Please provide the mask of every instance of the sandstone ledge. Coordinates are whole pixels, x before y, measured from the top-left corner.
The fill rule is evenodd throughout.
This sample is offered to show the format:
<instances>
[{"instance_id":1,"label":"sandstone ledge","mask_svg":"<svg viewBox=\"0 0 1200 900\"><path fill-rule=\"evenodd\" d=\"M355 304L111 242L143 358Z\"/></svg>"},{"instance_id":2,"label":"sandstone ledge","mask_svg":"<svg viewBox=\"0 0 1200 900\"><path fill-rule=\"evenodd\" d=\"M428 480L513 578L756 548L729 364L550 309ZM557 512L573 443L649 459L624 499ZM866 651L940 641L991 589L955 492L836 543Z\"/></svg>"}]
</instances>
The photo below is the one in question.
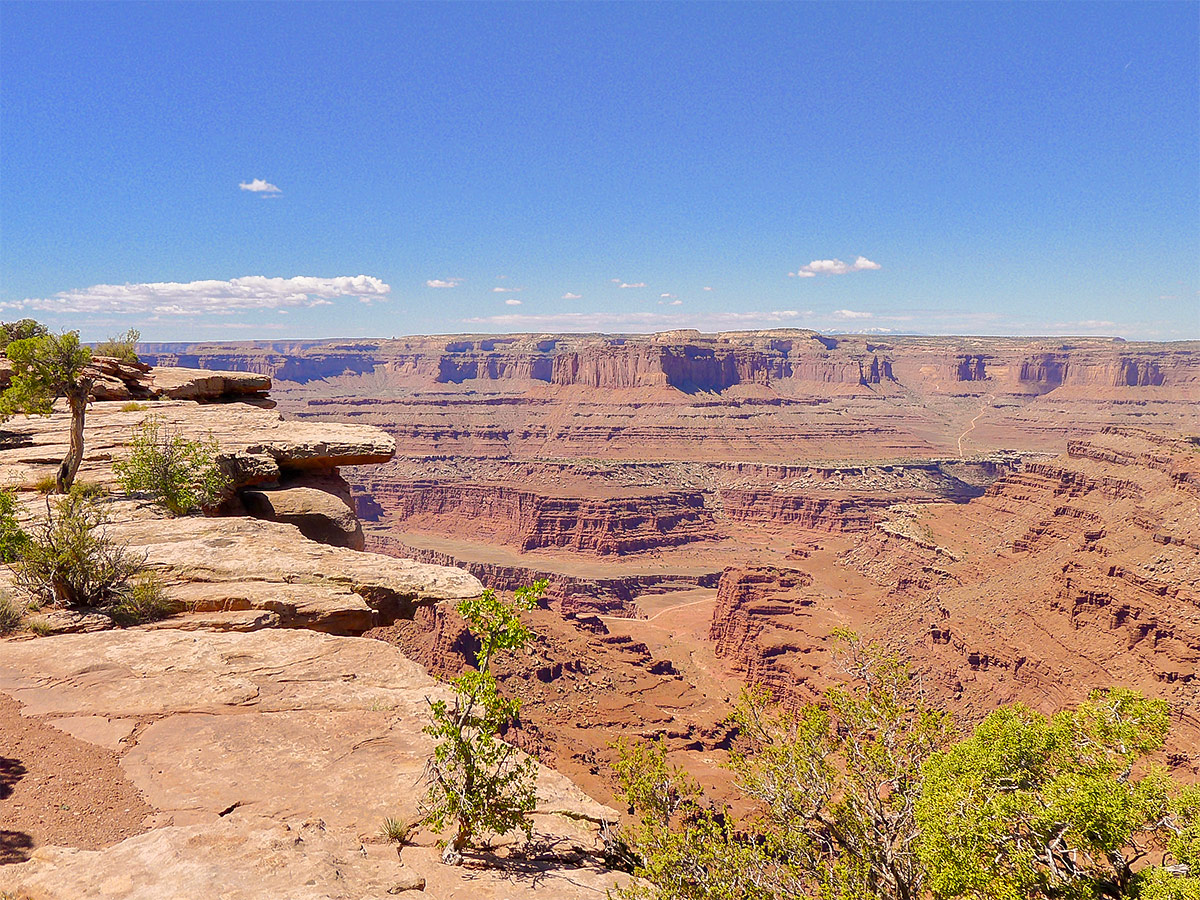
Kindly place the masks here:
<instances>
[{"instance_id":1,"label":"sandstone ledge","mask_svg":"<svg viewBox=\"0 0 1200 900\"><path fill-rule=\"evenodd\" d=\"M560 775L540 768L535 834L557 844L560 860L502 862L496 868L464 869L441 866L431 835L424 833L397 858L396 849L376 837L384 817L418 818L419 778L432 743L422 732L427 700L444 692L417 665L383 642L282 630L230 635L133 629L0 644L0 690L25 704L23 712L117 752L121 767L156 811L147 823L151 830L99 851L39 846L26 863L0 867L0 889L58 898L228 898L234 900L376 897L425 878L427 896L442 898L600 898L623 878L596 865L593 819L615 820L616 813L592 801Z\"/></svg>"}]
</instances>

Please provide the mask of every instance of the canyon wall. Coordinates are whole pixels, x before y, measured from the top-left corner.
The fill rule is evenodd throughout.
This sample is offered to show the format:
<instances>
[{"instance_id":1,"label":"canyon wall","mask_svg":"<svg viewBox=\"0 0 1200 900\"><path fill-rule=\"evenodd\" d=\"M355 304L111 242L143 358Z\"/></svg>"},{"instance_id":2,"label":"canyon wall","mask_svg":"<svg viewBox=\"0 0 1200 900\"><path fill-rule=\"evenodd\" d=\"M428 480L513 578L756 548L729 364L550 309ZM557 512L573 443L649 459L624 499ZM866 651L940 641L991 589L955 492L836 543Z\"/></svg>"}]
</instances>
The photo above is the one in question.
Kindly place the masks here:
<instances>
[{"instance_id":1,"label":"canyon wall","mask_svg":"<svg viewBox=\"0 0 1200 900\"><path fill-rule=\"evenodd\" d=\"M710 633L717 651L739 670L796 699L809 699L829 684L828 635L837 624L851 624L913 662L926 688L969 720L1001 703L1020 700L1048 712L1081 700L1091 688L1125 685L1170 700L1174 719L1169 751L1172 764L1200 775L1200 531L1200 448L1194 441L1116 426L1072 444L1065 455L1003 475L983 496L963 504L897 505L842 557L842 564L878 590L872 610L813 591L813 578L803 557L788 567L731 568L722 578Z\"/></svg>"},{"instance_id":2,"label":"canyon wall","mask_svg":"<svg viewBox=\"0 0 1200 900\"><path fill-rule=\"evenodd\" d=\"M609 389L667 386L686 392L721 392L738 385L885 385L895 382L951 391L956 384L985 385L1014 392L1051 390L1061 386L1135 387L1197 385L1200 350L1196 343L1153 344L1094 338L1055 339L949 338L824 336L810 331L784 330L703 335L695 332L628 336L603 335L415 337L376 341L231 344L143 344L142 355L150 363L250 371L300 383L342 375L380 372L396 380L434 384L510 381Z\"/></svg>"}]
</instances>

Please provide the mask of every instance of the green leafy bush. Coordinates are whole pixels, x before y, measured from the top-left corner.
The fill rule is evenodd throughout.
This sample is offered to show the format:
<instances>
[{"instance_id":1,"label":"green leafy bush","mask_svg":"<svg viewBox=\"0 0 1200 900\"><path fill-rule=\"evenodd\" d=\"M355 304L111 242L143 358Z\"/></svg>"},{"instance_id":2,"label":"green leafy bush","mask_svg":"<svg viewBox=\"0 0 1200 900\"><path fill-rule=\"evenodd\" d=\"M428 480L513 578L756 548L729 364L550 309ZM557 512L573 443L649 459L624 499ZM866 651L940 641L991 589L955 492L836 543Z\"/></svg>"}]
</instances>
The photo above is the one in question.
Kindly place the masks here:
<instances>
[{"instance_id":1,"label":"green leafy bush","mask_svg":"<svg viewBox=\"0 0 1200 900\"><path fill-rule=\"evenodd\" d=\"M98 344L93 352L96 356L112 358L124 363L135 364L139 362L139 358L136 352L136 346L140 339L140 332L136 329L130 328L121 335L110 336L108 340Z\"/></svg>"},{"instance_id":2,"label":"green leafy bush","mask_svg":"<svg viewBox=\"0 0 1200 900\"><path fill-rule=\"evenodd\" d=\"M6 349L9 344L15 341L48 335L48 329L43 325L35 320L26 318L14 322L0 323L0 350Z\"/></svg>"},{"instance_id":3,"label":"green leafy bush","mask_svg":"<svg viewBox=\"0 0 1200 900\"><path fill-rule=\"evenodd\" d=\"M131 581L142 569L144 561L110 539L105 529L106 516L95 500L73 491L53 504L48 500L46 517L34 525L14 567L16 584L42 603L62 606L91 607L110 605L122 599L130 588Z\"/></svg>"},{"instance_id":4,"label":"green leafy bush","mask_svg":"<svg viewBox=\"0 0 1200 900\"><path fill-rule=\"evenodd\" d=\"M911 811L921 788L921 763L950 739L950 717L926 703L902 661L844 632L837 635L835 662L847 676L847 684L827 691L824 705L808 704L797 709L775 707L762 689L745 690L733 717L740 734L728 764L737 777L736 785L759 814L735 820L730 810L706 801L695 782L667 764L663 746L618 744L617 777L638 821L625 836L640 861L634 871L650 883L628 887L624 897L663 900L721 900L737 898L873 898L893 900L922 897L924 874L914 848L918 830Z\"/></svg>"},{"instance_id":5,"label":"green leafy bush","mask_svg":"<svg viewBox=\"0 0 1200 900\"><path fill-rule=\"evenodd\" d=\"M8 490L0 490L0 563L11 564L19 558L22 548L28 539L16 518L16 500L14 494Z\"/></svg>"},{"instance_id":6,"label":"green leafy bush","mask_svg":"<svg viewBox=\"0 0 1200 900\"><path fill-rule=\"evenodd\" d=\"M480 646L476 654L476 666L449 682L456 696L452 702L438 700L429 702L432 721L424 730L438 742L425 770L429 782L427 824L439 831L452 823L456 834L444 849L443 862L458 864L463 850L479 838L519 830L531 834L530 816L536 801L534 783L537 765L499 737L518 718L520 700L501 696L490 667L498 655L515 653L528 644L532 636L518 614L533 607L548 585L545 580L516 590L511 604L505 602L490 588L481 597L462 600L456 608Z\"/></svg>"},{"instance_id":7,"label":"green leafy bush","mask_svg":"<svg viewBox=\"0 0 1200 900\"><path fill-rule=\"evenodd\" d=\"M192 441L152 416L140 425L131 443L131 453L126 460L114 463L113 469L124 489L132 494L144 494L168 509L174 515L183 515L194 509L215 505L228 485L228 479L217 464L219 446L215 439Z\"/></svg>"},{"instance_id":8,"label":"green leafy bush","mask_svg":"<svg viewBox=\"0 0 1200 900\"><path fill-rule=\"evenodd\" d=\"M916 809L922 831L921 856L930 872L930 885L937 896L1056 897L1137 896L1142 879L1159 892L1188 886L1168 872L1142 866L1152 848L1173 850L1177 856L1188 857L1186 826L1171 832L1172 810L1187 819L1187 805L1172 799L1172 782L1163 769L1150 765L1138 776L1134 769L1147 755L1162 748L1169 726L1167 704L1127 690L1096 691L1085 704L1049 718L1020 704L1000 708L984 719L969 738L928 760L925 789ZM1179 846L1162 847L1174 837Z\"/></svg>"}]
</instances>

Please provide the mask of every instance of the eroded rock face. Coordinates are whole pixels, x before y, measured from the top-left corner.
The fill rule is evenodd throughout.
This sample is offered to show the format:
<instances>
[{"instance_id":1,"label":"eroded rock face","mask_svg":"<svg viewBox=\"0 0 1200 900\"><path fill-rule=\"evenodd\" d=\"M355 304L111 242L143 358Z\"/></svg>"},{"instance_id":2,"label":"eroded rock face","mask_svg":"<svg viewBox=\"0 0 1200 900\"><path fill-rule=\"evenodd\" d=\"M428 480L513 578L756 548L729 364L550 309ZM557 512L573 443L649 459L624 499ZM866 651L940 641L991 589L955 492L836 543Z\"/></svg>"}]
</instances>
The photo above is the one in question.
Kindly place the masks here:
<instances>
[{"instance_id":1,"label":"eroded rock face","mask_svg":"<svg viewBox=\"0 0 1200 900\"><path fill-rule=\"evenodd\" d=\"M155 401L133 405L116 402L97 402L89 405L85 430L85 454L78 479L106 485L115 484L111 461L127 454L129 443L138 426L150 418L193 439L215 438L238 487L273 482L301 472L328 473L341 466L387 462L395 453L394 439L372 426L286 421L276 410L249 403L200 403L188 401ZM28 487L53 470L68 448L70 421L64 407L49 417L17 417L5 422L0 433L0 465L10 485Z\"/></svg>"},{"instance_id":2,"label":"eroded rock face","mask_svg":"<svg viewBox=\"0 0 1200 900\"><path fill-rule=\"evenodd\" d=\"M369 489L370 498L398 528L439 532L511 545L523 550L552 548L604 555L616 555L715 539L717 535L711 515L700 492L672 491L657 495L603 498L551 497L502 485L379 482Z\"/></svg>"},{"instance_id":3,"label":"eroded rock face","mask_svg":"<svg viewBox=\"0 0 1200 900\"><path fill-rule=\"evenodd\" d=\"M284 487L264 490L243 490L240 494L241 501L249 513L257 518L296 525L306 538L325 544L359 550L365 548L362 527L349 501L328 489L293 482Z\"/></svg>"},{"instance_id":4,"label":"eroded rock face","mask_svg":"<svg viewBox=\"0 0 1200 900\"><path fill-rule=\"evenodd\" d=\"M423 834L400 855L377 837L385 817L417 820L420 773L432 745L421 729L427 718L426 698L442 696L443 689L395 649L377 641L277 630L241 635L139 629L92 635L68 635L0 645L0 691L24 703L24 714L115 749L122 769L153 809L146 832L97 851L35 846L29 862L0 867L0 889L58 898L236 898L242 900L384 896L398 885L425 882L428 897L593 897L622 879L582 860L596 849L595 822L617 817L550 770L539 769L536 831L577 849L581 863L525 863L519 868L460 869L441 865L432 835Z\"/></svg>"},{"instance_id":5,"label":"eroded rock face","mask_svg":"<svg viewBox=\"0 0 1200 900\"><path fill-rule=\"evenodd\" d=\"M722 579L710 634L718 652L751 677L776 685L787 696L810 700L831 682L828 635L838 625L850 625L914 661L926 690L970 721L1004 702L1021 701L1048 712L1080 702L1092 688L1127 686L1169 701L1174 713L1168 748L1172 763L1193 776L1200 771L1200 615L1200 506L1196 484L1200 463L1195 442L1114 426L1069 446L1067 454L1005 475L982 496L967 503L896 507L840 559L847 573L864 577L868 583L838 596L827 589L835 582L800 555L791 566L730 569Z\"/></svg>"}]
</instances>

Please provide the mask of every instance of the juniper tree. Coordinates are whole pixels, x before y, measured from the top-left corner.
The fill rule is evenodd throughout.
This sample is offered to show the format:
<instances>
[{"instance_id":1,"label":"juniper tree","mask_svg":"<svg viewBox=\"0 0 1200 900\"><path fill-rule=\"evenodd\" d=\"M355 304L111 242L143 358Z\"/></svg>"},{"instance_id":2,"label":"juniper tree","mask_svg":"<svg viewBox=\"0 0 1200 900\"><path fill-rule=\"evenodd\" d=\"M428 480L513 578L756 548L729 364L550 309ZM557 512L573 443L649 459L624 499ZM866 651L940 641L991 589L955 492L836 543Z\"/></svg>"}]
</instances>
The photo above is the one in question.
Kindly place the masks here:
<instances>
[{"instance_id":1,"label":"juniper tree","mask_svg":"<svg viewBox=\"0 0 1200 900\"><path fill-rule=\"evenodd\" d=\"M13 370L9 386L0 397L0 418L7 418L16 413L50 415L55 400L66 397L71 415L69 448L56 473L55 479L56 491L66 493L74 480L83 457L85 415L93 380L89 367L91 351L80 343L78 332L71 331L58 334L37 333L38 329L24 326L27 320L9 326L18 334L33 332L32 336L15 339L8 343L5 351Z\"/></svg>"}]
</instances>

